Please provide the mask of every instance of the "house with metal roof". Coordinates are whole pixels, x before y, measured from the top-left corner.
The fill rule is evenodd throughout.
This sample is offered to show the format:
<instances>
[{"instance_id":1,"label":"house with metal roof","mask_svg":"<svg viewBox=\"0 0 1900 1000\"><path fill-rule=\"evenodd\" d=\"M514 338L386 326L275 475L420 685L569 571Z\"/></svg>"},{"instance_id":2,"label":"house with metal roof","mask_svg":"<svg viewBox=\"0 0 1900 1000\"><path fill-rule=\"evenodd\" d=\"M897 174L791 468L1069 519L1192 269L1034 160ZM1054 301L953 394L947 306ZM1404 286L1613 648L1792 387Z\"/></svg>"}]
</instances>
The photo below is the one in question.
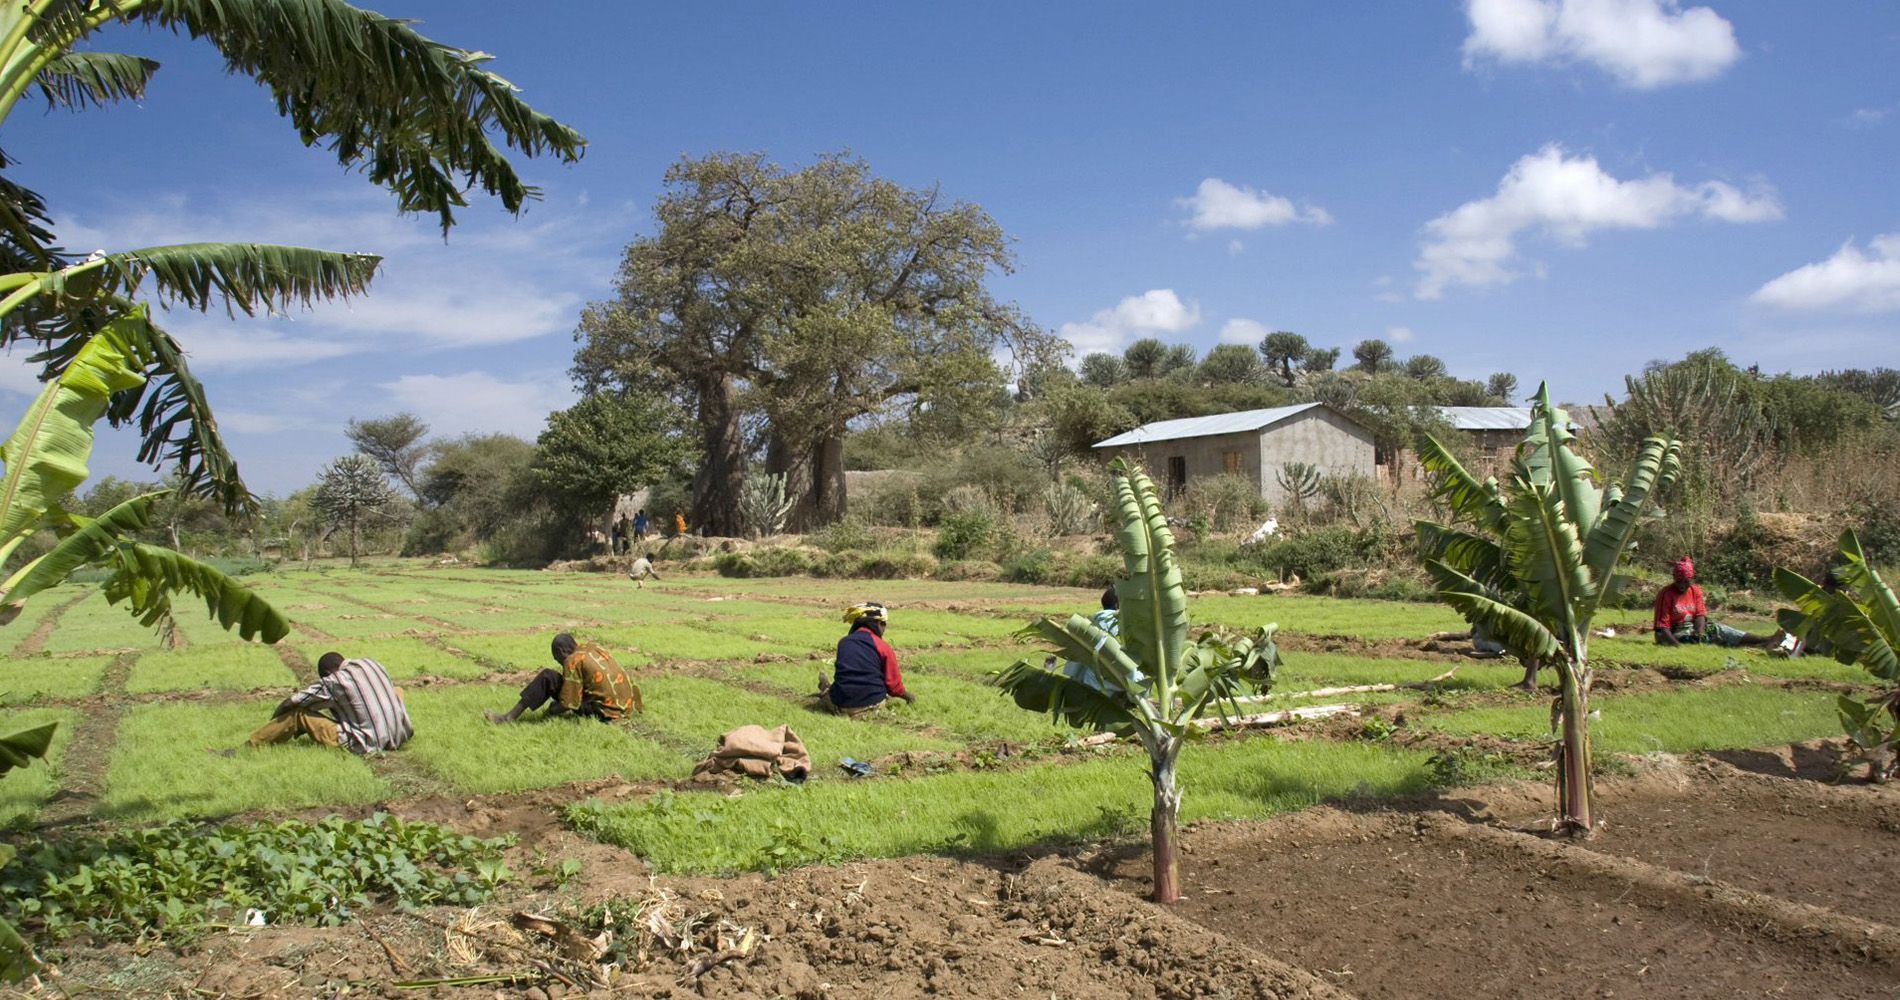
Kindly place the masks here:
<instances>
[{"instance_id":1,"label":"house with metal roof","mask_svg":"<svg viewBox=\"0 0 1900 1000\"><path fill-rule=\"evenodd\" d=\"M1094 450L1105 457L1125 456L1138 461L1170 495L1188 487L1196 480L1223 474L1241 475L1252 481L1271 504L1287 499L1277 473L1290 462L1313 466L1323 476L1375 475L1373 433L1344 412L1321 402L1296 405L1153 422L1094 444Z\"/></svg>"}]
</instances>

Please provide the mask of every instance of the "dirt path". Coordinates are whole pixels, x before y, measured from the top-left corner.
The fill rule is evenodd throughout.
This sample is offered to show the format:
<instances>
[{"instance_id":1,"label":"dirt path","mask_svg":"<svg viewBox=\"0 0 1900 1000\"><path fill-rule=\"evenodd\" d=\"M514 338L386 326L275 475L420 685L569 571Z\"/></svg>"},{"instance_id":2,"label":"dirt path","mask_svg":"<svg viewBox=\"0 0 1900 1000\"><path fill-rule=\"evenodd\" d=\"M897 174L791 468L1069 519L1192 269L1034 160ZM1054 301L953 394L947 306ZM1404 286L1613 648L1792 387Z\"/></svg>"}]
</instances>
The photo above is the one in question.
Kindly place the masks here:
<instances>
[{"instance_id":1,"label":"dirt path","mask_svg":"<svg viewBox=\"0 0 1900 1000\"><path fill-rule=\"evenodd\" d=\"M41 808L36 825L43 829L56 829L73 824L90 822L105 788L105 775L109 764L118 726L127 705L126 683L131 667L140 654L136 651L119 653L107 667L101 679L98 695L91 698L62 754L60 762L60 789Z\"/></svg>"},{"instance_id":2,"label":"dirt path","mask_svg":"<svg viewBox=\"0 0 1900 1000\"><path fill-rule=\"evenodd\" d=\"M65 612L91 595L91 591L86 591L48 610L32 631L23 639L10 655L14 657L24 657L38 654L53 633Z\"/></svg>"}]
</instances>

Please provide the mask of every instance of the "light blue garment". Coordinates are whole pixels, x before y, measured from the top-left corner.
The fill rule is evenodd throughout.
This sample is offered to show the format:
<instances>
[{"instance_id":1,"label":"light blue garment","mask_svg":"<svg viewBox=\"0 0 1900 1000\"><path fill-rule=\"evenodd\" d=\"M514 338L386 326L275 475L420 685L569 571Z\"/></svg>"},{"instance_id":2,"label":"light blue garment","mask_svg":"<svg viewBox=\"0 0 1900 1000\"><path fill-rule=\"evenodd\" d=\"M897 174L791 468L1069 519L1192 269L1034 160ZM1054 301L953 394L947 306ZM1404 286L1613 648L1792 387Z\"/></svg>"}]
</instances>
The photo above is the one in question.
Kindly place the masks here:
<instances>
[{"instance_id":1,"label":"light blue garment","mask_svg":"<svg viewBox=\"0 0 1900 1000\"><path fill-rule=\"evenodd\" d=\"M1065 675L1106 694L1120 693L1107 687L1092 668L1077 661L1071 660L1065 662L1063 669ZM1091 616L1090 621L1098 628L1112 636L1119 637L1118 611L1111 609L1102 609ZM1146 677L1138 669L1129 678L1135 686L1145 685Z\"/></svg>"}]
</instances>

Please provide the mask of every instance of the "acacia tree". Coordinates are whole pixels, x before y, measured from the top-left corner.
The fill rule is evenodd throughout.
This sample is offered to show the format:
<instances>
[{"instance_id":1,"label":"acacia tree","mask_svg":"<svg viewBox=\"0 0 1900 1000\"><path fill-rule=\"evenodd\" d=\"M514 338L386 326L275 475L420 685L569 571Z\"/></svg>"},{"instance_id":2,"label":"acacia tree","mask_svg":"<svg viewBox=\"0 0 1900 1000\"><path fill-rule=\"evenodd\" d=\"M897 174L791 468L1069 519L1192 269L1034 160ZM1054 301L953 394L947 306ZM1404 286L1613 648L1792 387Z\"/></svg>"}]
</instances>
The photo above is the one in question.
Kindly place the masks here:
<instances>
[{"instance_id":1,"label":"acacia tree","mask_svg":"<svg viewBox=\"0 0 1900 1000\"><path fill-rule=\"evenodd\" d=\"M1360 341L1353 347L1352 352L1356 367L1368 374L1377 374L1393 362L1394 352L1390 345L1381 340L1375 338Z\"/></svg>"},{"instance_id":2,"label":"acacia tree","mask_svg":"<svg viewBox=\"0 0 1900 1000\"><path fill-rule=\"evenodd\" d=\"M337 458L321 472L317 489L312 501L314 507L331 527L348 526L350 533L350 553L352 567L358 564L360 525L364 519L384 514L399 498L376 463L364 455L352 454Z\"/></svg>"},{"instance_id":3,"label":"acacia tree","mask_svg":"<svg viewBox=\"0 0 1900 1000\"><path fill-rule=\"evenodd\" d=\"M430 450L423 441L430 429L415 413L401 412L388 417L347 421L345 434L359 452L375 460L384 471L399 482L416 498L421 499L417 469Z\"/></svg>"},{"instance_id":4,"label":"acacia tree","mask_svg":"<svg viewBox=\"0 0 1900 1000\"><path fill-rule=\"evenodd\" d=\"M1119 602L1117 633L1109 633L1079 614L1062 621L1047 617L1031 624L1018 635L1050 644L1051 655L1076 665L1071 669L1041 659L1019 661L992 680L1023 708L1047 713L1075 727L1135 735L1148 753L1153 797L1151 816L1155 902L1171 903L1180 898L1176 834L1180 795L1175 776L1179 752L1196 721L1213 712L1225 715L1241 692L1269 690L1279 662L1271 624L1244 635L1208 632L1190 641L1185 589L1173 551L1173 538L1152 482L1142 471L1119 458L1110 463L1124 577L1114 582Z\"/></svg>"},{"instance_id":5,"label":"acacia tree","mask_svg":"<svg viewBox=\"0 0 1900 1000\"><path fill-rule=\"evenodd\" d=\"M747 419L764 416L769 472L786 475L794 530L833 519L844 511L843 441L849 421L900 402L934 412L990 403L1005 378L990 358L1003 348L1025 367L1047 360L1054 342L986 292L986 277L1013 264L1003 232L979 207L874 177L863 161L832 153L799 170L785 170L759 154L719 153L674 164L655 210L658 233L627 245L613 299L592 304L583 313L573 374L583 390L666 383L701 427L701 463L694 482L694 520L713 534L737 534L739 501L749 452Z\"/></svg>"},{"instance_id":6,"label":"acacia tree","mask_svg":"<svg viewBox=\"0 0 1900 1000\"><path fill-rule=\"evenodd\" d=\"M1640 522L1660 515L1649 500L1675 480L1681 443L1655 436L1646 441L1623 485L1599 485L1596 471L1574 449L1567 415L1552 404L1542 384L1534 397L1530 428L1516 453L1508 480L1477 480L1433 437L1426 435L1419 459L1437 479L1436 495L1454 515L1452 523L1416 522L1439 597L1523 661L1533 657L1558 670L1561 691L1552 707L1553 724L1561 723L1561 737L1555 748L1560 831L1574 835L1592 836L1598 823L1591 772L1588 721L1593 668L1588 658L1589 625L1597 609L1614 596L1622 580L1618 571Z\"/></svg>"},{"instance_id":7,"label":"acacia tree","mask_svg":"<svg viewBox=\"0 0 1900 1000\"><path fill-rule=\"evenodd\" d=\"M1258 347L1259 353L1269 367L1278 369L1284 385L1290 389L1296 384L1294 372L1295 366L1303 364L1312 349L1304 336L1288 331L1277 331L1267 334Z\"/></svg>"}]
</instances>

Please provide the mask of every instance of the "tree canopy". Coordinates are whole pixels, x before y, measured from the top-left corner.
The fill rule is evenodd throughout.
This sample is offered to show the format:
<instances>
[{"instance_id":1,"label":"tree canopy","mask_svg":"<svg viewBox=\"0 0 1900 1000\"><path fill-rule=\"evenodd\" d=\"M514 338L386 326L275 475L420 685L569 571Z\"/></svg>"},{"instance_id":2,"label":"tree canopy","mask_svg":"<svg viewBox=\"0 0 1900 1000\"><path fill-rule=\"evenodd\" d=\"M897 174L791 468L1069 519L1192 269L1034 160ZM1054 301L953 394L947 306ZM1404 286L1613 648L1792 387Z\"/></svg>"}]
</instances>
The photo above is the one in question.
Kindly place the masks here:
<instances>
[{"instance_id":1,"label":"tree canopy","mask_svg":"<svg viewBox=\"0 0 1900 1000\"><path fill-rule=\"evenodd\" d=\"M989 405L1008 379L993 359L1005 354L1020 368L1045 361L1061 347L986 290L989 277L1014 265L1005 234L978 206L876 177L862 160L843 154L827 154L801 169L785 169L760 154L718 153L674 164L655 210L658 232L627 245L612 299L591 304L582 315L573 375L584 390L644 385L657 377L692 414L700 429L693 520L714 534L737 534L739 494L748 462L762 449L770 472L786 474L794 530L834 519L845 508L842 444L850 420L898 405L919 413Z\"/></svg>"}]
</instances>

